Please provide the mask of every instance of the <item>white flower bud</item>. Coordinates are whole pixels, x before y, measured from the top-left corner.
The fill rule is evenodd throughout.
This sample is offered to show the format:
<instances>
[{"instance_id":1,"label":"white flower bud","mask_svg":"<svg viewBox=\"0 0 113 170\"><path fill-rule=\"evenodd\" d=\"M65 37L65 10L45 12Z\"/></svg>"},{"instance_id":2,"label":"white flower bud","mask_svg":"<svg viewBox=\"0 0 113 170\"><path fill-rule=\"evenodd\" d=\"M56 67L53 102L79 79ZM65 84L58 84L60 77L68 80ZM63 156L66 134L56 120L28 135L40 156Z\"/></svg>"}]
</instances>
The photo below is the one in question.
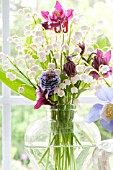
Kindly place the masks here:
<instances>
[{"instance_id":1,"label":"white flower bud","mask_svg":"<svg viewBox=\"0 0 113 170\"><path fill-rule=\"evenodd\" d=\"M16 62L16 63L18 66L22 66L24 64L24 60L22 59L18 59Z\"/></svg>"},{"instance_id":2,"label":"white flower bud","mask_svg":"<svg viewBox=\"0 0 113 170\"><path fill-rule=\"evenodd\" d=\"M57 94L60 88L58 87L57 86L54 90L54 94Z\"/></svg>"},{"instance_id":3,"label":"white flower bud","mask_svg":"<svg viewBox=\"0 0 113 170\"><path fill-rule=\"evenodd\" d=\"M39 61L41 62L45 62L47 60L46 55L47 54L43 51L41 51L38 53L39 57Z\"/></svg>"},{"instance_id":4,"label":"white flower bud","mask_svg":"<svg viewBox=\"0 0 113 170\"><path fill-rule=\"evenodd\" d=\"M58 96L61 97L65 96L65 92L63 90L59 89L58 92Z\"/></svg>"},{"instance_id":5,"label":"white flower bud","mask_svg":"<svg viewBox=\"0 0 113 170\"><path fill-rule=\"evenodd\" d=\"M60 58L60 54L57 52L54 53L54 58L57 59L59 59Z\"/></svg>"},{"instance_id":6,"label":"white flower bud","mask_svg":"<svg viewBox=\"0 0 113 170\"><path fill-rule=\"evenodd\" d=\"M60 74L60 69L56 69L54 70L59 76Z\"/></svg>"},{"instance_id":7,"label":"white flower bud","mask_svg":"<svg viewBox=\"0 0 113 170\"><path fill-rule=\"evenodd\" d=\"M51 44L46 46L46 50L48 51L52 50L53 52L53 45Z\"/></svg>"},{"instance_id":8,"label":"white flower bud","mask_svg":"<svg viewBox=\"0 0 113 170\"><path fill-rule=\"evenodd\" d=\"M78 40L82 39L82 33L80 32L75 32L74 37L74 39Z\"/></svg>"},{"instance_id":9,"label":"white flower bud","mask_svg":"<svg viewBox=\"0 0 113 170\"><path fill-rule=\"evenodd\" d=\"M34 65L35 63L35 62L34 58L32 58L28 60L28 64L30 65Z\"/></svg>"},{"instance_id":10,"label":"white flower bud","mask_svg":"<svg viewBox=\"0 0 113 170\"><path fill-rule=\"evenodd\" d=\"M26 54L25 57L25 58L27 61L32 58L30 54Z\"/></svg>"},{"instance_id":11,"label":"white flower bud","mask_svg":"<svg viewBox=\"0 0 113 170\"><path fill-rule=\"evenodd\" d=\"M31 20L32 18L31 13L27 13L26 12L25 17L27 20Z\"/></svg>"},{"instance_id":12,"label":"white flower bud","mask_svg":"<svg viewBox=\"0 0 113 170\"><path fill-rule=\"evenodd\" d=\"M78 93L78 89L76 87L72 87L71 89L71 93L74 94L74 93Z\"/></svg>"},{"instance_id":13,"label":"white flower bud","mask_svg":"<svg viewBox=\"0 0 113 170\"><path fill-rule=\"evenodd\" d=\"M4 58L5 56L6 55L2 52L0 52L0 58Z\"/></svg>"},{"instance_id":14,"label":"white flower bud","mask_svg":"<svg viewBox=\"0 0 113 170\"><path fill-rule=\"evenodd\" d=\"M9 64L4 64L6 65L3 65L2 69L5 71L9 70L11 68Z\"/></svg>"},{"instance_id":15,"label":"white flower bud","mask_svg":"<svg viewBox=\"0 0 113 170\"><path fill-rule=\"evenodd\" d=\"M13 41L13 38L12 37L8 37L7 41L10 43L14 42Z\"/></svg>"},{"instance_id":16,"label":"white flower bud","mask_svg":"<svg viewBox=\"0 0 113 170\"><path fill-rule=\"evenodd\" d=\"M71 84L70 80L66 79L65 82L66 85L70 85Z\"/></svg>"},{"instance_id":17,"label":"white flower bud","mask_svg":"<svg viewBox=\"0 0 113 170\"><path fill-rule=\"evenodd\" d=\"M25 71L25 75L29 76L27 75L32 71L30 69L26 69Z\"/></svg>"},{"instance_id":18,"label":"white flower bud","mask_svg":"<svg viewBox=\"0 0 113 170\"><path fill-rule=\"evenodd\" d=\"M17 45L16 48L16 50L21 51L22 50L22 46L21 45Z\"/></svg>"},{"instance_id":19,"label":"white flower bud","mask_svg":"<svg viewBox=\"0 0 113 170\"><path fill-rule=\"evenodd\" d=\"M48 68L51 69L55 69L55 63L48 63Z\"/></svg>"},{"instance_id":20,"label":"white flower bud","mask_svg":"<svg viewBox=\"0 0 113 170\"><path fill-rule=\"evenodd\" d=\"M13 40L13 41L15 44L19 44L20 42L18 37L15 37Z\"/></svg>"},{"instance_id":21,"label":"white flower bud","mask_svg":"<svg viewBox=\"0 0 113 170\"><path fill-rule=\"evenodd\" d=\"M24 55L24 51L20 50L19 52L18 50L18 55L20 56Z\"/></svg>"},{"instance_id":22,"label":"white flower bud","mask_svg":"<svg viewBox=\"0 0 113 170\"><path fill-rule=\"evenodd\" d=\"M36 74L36 72L34 71L32 71L28 73L28 77L31 78L35 78Z\"/></svg>"},{"instance_id":23,"label":"white flower bud","mask_svg":"<svg viewBox=\"0 0 113 170\"><path fill-rule=\"evenodd\" d=\"M67 45L63 45L62 47L62 51L67 52L65 51L69 51L69 46Z\"/></svg>"},{"instance_id":24,"label":"white flower bud","mask_svg":"<svg viewBox=\"0 0 113 170\"><path fill-rule=\"evenodd\" d=\"M107 73L110 69L111 68L107 65L102 65L100 68L100 72L103 74Z\"/></svg>"},{"instance_id":25,"label":"white flower bud","mask_svg":"<svg viewBox=\"0 0 113 170\"><path fill-rule=\"evenodd\" d=\"M19 9L18 12L20 16L24 16L25 15L25 11L23 9Z\"/></svg>"},{"instance_id":26,"label":"white flower bud","mask_svg":"<svg viewBox=\"0 0 113 170\"><path fill-rule=\"evenodd\" d=\"M89 77L88 74L84 73L85 74L81 74L80 79L84 81L86 84Z\"/></svg>"},{"instance_id":27,"label":"white flower bud","mask_svg":"<svg viewBox=\"0 0 113 170\"><path fill-rule=\"evenodd\" d=\"M75 75L75 76L71 78L72 83L75 84L79 79L80 81L80 76L79 75Z\"/></svg>"},{"instance_id":28,"label":"white flower bud","mask_svg":"<svg viewBox=\"0 0 113 170\"><path fill-rule=\"evenodd\" d=\"M38 37L34 37L33 40L33 42L39 45L43 44L42 43L42 40Z\"/></svg>"},{"instance_id":29,"label":"white flower bud","mask_svg":"<svg viewBox=\"0 0 113 170\"><path fill-rule=\"evenodd\" d=\"M62 89L66 89L66 84L64 83L62 83L58 86Z\"/></svg>"},{"instance_id":30,"label":"white flower bud","mask_svg":"<svg viewBox=\"0 0 113 170\"><path fill-rule=\"evenodd\" d=\"M76 67L76 71L80 73L84 71L85 67L85 65L77 65Z\"/></svg>"},{"instance_id":31,"label":"white flower bud","mask_svg":"<svg viewBox=\"0 0 113 170\"><path fill-rule=\"evenodd\" d=\"M31 31L28 30L24 32L24 34L26 37L30 37L31 35Z\"/></svg>"},{"instance_id":32,"label":"white flower bud","mask_svg":"<svg viewBox=\"0 0 113 170\"><path fill-rule=\"evenodd\" d=\"M16 75L11 72L7 72L6 75L6 77L10 79L12 81L14 81L16 79Z\"/></svg>"},{"instance_id":33,"label":"white flower bud","mask_svg":"<svg viewBox=\"0 0 113 170\"><path fill-rule=\"evenodd\" d=\"M24 87L19 87L18 90L19 93L23 93L24 91Z\"/></svg>"},{"instance_id":34,"label":"white flower bud","mask_svg":"<svg viewBox=\"0 0 113 170\"><path fill-rule=\"evenodd\" d=\"M33 65L31 68L32 71L36 71L40 69L38 65Z\"/></svg>"},{"instance_id":35,"label":"white flower bud","mask_svg":"<svg viewBox=\"0 0 113 170\"><path fill-rule=\"evenodd\" d=\"M26 30L30 30L30 25L25 25L24 28Z\"/></svg>"},{"instance_id":36,"label":"white flower bud","mask_svg":"<svg viewBox=\"0 0 113 170\"><path fill-rule=\"evenodd\" d=\"M74 53L80 53L81 52L81 48L77 47L74 49Z\"/></svg>"},{"instance_id":37,"label":"white flower bud","mask_svg":"<svg viewBox=\"0 0 113 170\"><path fill-rule=\"evenodd\" d=\"M83 25L81 28L81 31L87 31L89 29L87 25Z\"/></svg>"},{"instance_id":38,"label":"white flower bud","mask_svg":"<svg viewBox=\"0 0 113 170\"><path fill-rule=\"evenodd\" d=\"M87 83L92 83L93 81L93 77L92 76L88 76Z\"/></svg>"},{"instance_id":39,"label":"white flower bud","mask_svg":"<svg viewBox=\"0 0 113 170\"><path fill-rule=\"evenodd\" d=\"M42 38L43 34L41 30L37 30L36 32L35 30L35 36L41 37L39 36L41 36Z\"/></svg>"},{"instance_id":40,"label":"white flower bud","mask_svg":"<svg viewBox=\"0 0 113 170\"><path fill-rule=\"evenodd\" d=\"M95 95L97 95L98 91L102 88L103 84L98 84L96 85L95 86Z\"/></svg>"},{"instance_id":41,"label":"white flower bud","mask_svg":"<svg viewBox=\"0 0 113 170\"><path fill-rule=\"evenodd\" d=\"M74 105L79 105L80 104L79 99L74 99L73 102Z\"/></svg>"},{"instance_id":42,"label":"white flower bud","mask_svg":"<svg viewBox=\"0 0 113 170\"><path fill-rule=\"evenodd\" d=\"M58 43L54 43L52 44L53 46L53 50L55 50L59 48L59 44Z\"/></svg>"},{"instance_id":43,"label":"white flower bud","mask_svg":"<svg viewBox=\"0 0 113 170\"><path fill-rule=\"evenodd\" d=\"M92 47L88 47L87 50L88 55L89 54L93 52L94 50L94 48Z\"/></svg>"}]
</instances>

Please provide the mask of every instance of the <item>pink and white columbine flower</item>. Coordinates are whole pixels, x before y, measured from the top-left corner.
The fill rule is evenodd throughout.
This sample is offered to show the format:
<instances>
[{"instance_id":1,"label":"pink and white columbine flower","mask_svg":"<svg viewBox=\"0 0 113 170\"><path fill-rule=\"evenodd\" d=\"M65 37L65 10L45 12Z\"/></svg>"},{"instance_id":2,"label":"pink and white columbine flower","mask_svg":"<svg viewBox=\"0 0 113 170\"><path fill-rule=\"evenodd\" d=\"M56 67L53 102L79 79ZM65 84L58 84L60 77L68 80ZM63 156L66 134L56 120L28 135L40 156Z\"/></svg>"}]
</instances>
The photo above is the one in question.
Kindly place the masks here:
<instances>
[{"instance_id":1,"label":"pink and white columbine flower","mask_svg":"<svg viewBox=\"0 0 113 170\"><path fill-rule=\"evenodd\" d=\"M73 11L75 10L72 9L64 10L59 2L60 1L56 1L56 5L55 5L53 10L50 14L49 11L41 11L42 16L46 19L46 22L43 22L42 25L44 28L50 30L54 28L55 32L58 33L62 31L65 33L69 32L68 31L68 23L71 18L72 20L73 15Z\"/></svg>"}]
</instances>

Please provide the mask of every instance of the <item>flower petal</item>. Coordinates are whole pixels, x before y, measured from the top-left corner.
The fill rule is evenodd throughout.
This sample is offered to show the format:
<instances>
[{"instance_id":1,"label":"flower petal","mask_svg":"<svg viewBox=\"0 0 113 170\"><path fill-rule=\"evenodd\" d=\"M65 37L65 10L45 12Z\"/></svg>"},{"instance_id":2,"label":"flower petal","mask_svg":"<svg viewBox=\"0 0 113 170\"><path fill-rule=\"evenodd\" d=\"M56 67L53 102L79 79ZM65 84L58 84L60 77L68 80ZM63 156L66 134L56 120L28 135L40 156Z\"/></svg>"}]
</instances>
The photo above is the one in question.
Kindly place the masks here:
<instances>
[{"instance_id":1,"label":"flower petal","mask_svg":"<svg viewBox=\"0 0 113 170\"><path fill-rule=\"evenodd\" d=\"M97 96L100 100L105 101L109 101L110 103L113 99L113 88L105 86L104 84L101 89L97 92Z\"/></svg>"},{"instance_id":2,"label":"flower petal","mask_svg":"<svg viewBox=\"0 0 113 170\"><path fill-rule=\"evenodd\" d=\"M56 1L56 5L53 7L60 12L62 11L62 7L59 1Z\"/></svg>"},{"instance_id":3,"label":"flower petal","mask_svg":"<svg viewBox=\"0 0 113 170\"><path fill-rule=\"evenodd\" d=\"M100 122L101 126L105 129L110 132L113 132L113 120L109 121L110 122L103 120L105 119L101 119Z\"/></svg>"},{"instance_id":4,"label":"flower petal","mask_svg":"<svg viewBox=\"0 0 113 170\"><path fill-rule=\"evenodd\" d=\"M49 19L48 18L49 12L47 11L41 11L42 16L48 21Z\"/></svg>"},{"instance_id":5,"label":"flower petal","mask_svg":"<svg viewBox=\"0 0 113 170\"><path fill-rule=\"evenodd\" d=\"M111 50L107 51L104 55L105 59L106 57L107 64L108 64L111 58Z\"/></svg>"},{"instance_id":6,"label":"flower petal","mask_svg":"<svg viewBox=\"0 0 113 170\"><path fill-rule=\"evenodd\" d=\"M87 115L84 117L86 118L84 118L87 123L90 123L95 121L99 119L100 117L100 111L102 110L103 106L102 104L95 104L91 109Z\"/></svg>"},{"instance_id":7,"label":"flower petal","mask_svg":"<svg viewBox=\"0 0 113 170\"><path fill-rule=\"evenodd\" d=\"M72 9L68 9L70 10L66 10L66 16L68 19L68 20L72 19L73 15L73 11L75 10Z\"/></svg>"}]
</instances>

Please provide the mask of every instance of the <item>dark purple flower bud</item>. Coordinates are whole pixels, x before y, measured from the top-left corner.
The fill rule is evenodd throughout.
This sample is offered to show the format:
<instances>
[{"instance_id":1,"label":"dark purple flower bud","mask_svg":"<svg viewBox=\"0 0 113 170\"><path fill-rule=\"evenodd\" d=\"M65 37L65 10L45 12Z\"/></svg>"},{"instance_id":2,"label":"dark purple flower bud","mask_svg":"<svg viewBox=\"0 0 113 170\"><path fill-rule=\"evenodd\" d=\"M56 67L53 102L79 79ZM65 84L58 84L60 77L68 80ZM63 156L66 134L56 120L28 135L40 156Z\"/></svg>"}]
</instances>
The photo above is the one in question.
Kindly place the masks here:
<instances>
[{"instance_id":1,"label":"dark purple flower bud","mask_svg":"<svg viewBox=\"0 0 113 170\"><path fill-rule=\"evenodd\" d=\"M83 43L84 44L79 43L78 45L81 50L80 55L82 56L85 51L85 44Z\"/></svg>"},{"instance_id":2,"label":"dark purple flower bud","mask_svg":"<svg viewBox=\"0 0 113 170\"><path fill-rule=\"evenodd\" d=\"M74 77L77 73L76 68L76 64L72 61L72 57L70 56L66 56L67 61L68 62L64 64L63 69L63 73L66 73L68 77Z\"/></svg>"},{"instance_id":3,"label":"dark purple flower bud","mask_svg":"<svg viewBox=\"0 0 113 170\"><path fill-rule=\"evenodd\" d=\"M48 91L48 95L52 95L54 92L55 87L59 84L60 80L59 76L56 72L52 70L49 70L45 72L41 75L40 80L40 84L41 88L43 91L46 90Z\"/></svg>"},{"instance_id":4,"label":"dark purple flower bud","mask_svg":"<svg viewBox=\"0 0 113 170\"><path fill-rule=\"evenodd\" d=\"M110 59L111 59L111 50L110 50L105 53L104 54L101 50L97 49L97 52L95 57L94 58L93 62L92 63L92 67L98 71L99 71L99 70L102 65L106 65L110 67L109 68L109 71L108 71L102 75L106 78L110 75L112 74L113 68L109 66ZM90 73L93 77L94 79L98 79L100 76L97 72L93 71L90 72Z\"/></svg>"}]
</instances>

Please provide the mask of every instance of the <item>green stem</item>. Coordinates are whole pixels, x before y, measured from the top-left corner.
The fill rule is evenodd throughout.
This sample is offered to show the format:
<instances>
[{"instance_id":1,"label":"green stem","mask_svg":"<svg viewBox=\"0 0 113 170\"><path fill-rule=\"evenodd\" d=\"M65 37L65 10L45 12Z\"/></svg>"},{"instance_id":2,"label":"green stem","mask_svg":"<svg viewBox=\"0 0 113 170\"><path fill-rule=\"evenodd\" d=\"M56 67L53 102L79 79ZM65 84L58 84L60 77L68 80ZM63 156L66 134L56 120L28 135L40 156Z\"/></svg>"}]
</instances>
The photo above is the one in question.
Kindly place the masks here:
<instances>
[{"instance_id":1,"label":"green stem","mask_svg":"<svg viewBox=\"0 0 113 170\"><path fill-rule=\"evenodd\" d=\"M36 88L36 87L26 75L15 65L17 64L15 64L10 60L8 56L7 57L8 59L13 66L18 70L21 75L23 75L24 78L28 80L28 82L32 85L35 90Z\"/></svg>"},{"instance_id":2,"label":"green stem","mask_svg":"<svg viewBox=\"0 0 113 170\"><path fill-rule=\"evenodd\" d=\"M48 147L44 153L41 158L38 162L38 164L40 164L50 149L50 147ZM50 143L51 146L55 138L55 135Z\"/></svg>"}]
</instances>

